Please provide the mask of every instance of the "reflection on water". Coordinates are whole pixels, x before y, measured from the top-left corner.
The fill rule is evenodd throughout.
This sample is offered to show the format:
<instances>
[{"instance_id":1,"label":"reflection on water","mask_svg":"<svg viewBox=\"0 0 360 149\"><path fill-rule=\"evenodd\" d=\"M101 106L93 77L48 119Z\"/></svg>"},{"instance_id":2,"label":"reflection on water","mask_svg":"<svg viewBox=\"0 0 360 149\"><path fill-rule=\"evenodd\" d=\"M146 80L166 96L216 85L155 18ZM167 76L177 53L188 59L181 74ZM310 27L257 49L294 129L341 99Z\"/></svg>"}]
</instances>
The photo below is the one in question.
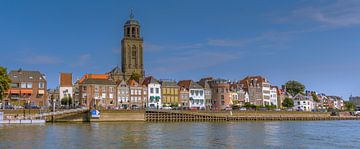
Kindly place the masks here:
<instances>
[{"instance_id":1,"label":"reflection on water","mask_svg":"<svg viewBox=\"0 0 360 149\"><path fill-rule=\"evenodd\" d=\"M33 125L0 125L0 148L57 148L61 149L66 148L156 148L358 148L360 145L360 121L330 121L296 122L284 122L277 121L273 122L237 122L209 123L205 122L201 123L147 123L145 122L131 123L64 123Z\"/></svg>"}]
</instances>

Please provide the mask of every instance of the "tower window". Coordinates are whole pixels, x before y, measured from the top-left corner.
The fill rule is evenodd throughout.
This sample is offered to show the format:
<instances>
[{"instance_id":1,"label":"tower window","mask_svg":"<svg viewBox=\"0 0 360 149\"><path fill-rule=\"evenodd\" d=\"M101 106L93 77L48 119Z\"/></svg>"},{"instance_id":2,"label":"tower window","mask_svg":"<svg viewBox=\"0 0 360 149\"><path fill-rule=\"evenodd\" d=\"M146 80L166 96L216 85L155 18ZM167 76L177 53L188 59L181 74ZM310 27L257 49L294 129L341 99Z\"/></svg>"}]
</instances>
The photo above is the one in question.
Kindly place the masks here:
<instances>
[{"instance_id":1,"label":"tower window","mask_svg":"<svg viewBox=\"0 0 360 149\"><path fill-rule=\"evenodd\" d=\"M135 59L136 59L136 51L132 51L132 58Z\"/></svg>"},{"instance_id":2,"label":"tower window","mask_svg":"<svg viewBox=\"0 0 360 149\"><path fill-rule=\"evenodd\" d=\"M130 36L130 28L127 28L127 35Z\"/></svg>"},{"instance_id":3,"label":"tower window","mask_svg":"<svg viewBox=\"0 0 360 149\"><path fill-rule=\"evenodd\" d=\"M135 37L136 32L135 27L132 27L132 37Z\"/></svg>"}]
</instances>

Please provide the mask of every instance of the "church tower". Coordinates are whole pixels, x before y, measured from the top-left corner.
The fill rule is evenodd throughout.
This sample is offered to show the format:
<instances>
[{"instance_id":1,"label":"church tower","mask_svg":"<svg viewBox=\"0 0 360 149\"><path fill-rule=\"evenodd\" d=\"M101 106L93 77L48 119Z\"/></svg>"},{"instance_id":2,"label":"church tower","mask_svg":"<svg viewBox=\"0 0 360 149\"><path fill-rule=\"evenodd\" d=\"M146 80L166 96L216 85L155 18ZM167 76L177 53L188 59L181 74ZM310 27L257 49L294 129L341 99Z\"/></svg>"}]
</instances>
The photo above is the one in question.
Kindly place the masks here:
<instances>
[{"instance_id":1,"label":"church tower","mask_svg":"<svg viewBox=\"0 0 360 149\"><path fill-rule=\"evenodd\" d=\"M125 81L126 80L128 80L133 73L135 73L139 74L141 79L144 78L145 73L144 69L143 60L143 40L140 34L140 25L138 21L134 19L134 15L132 11L131 10L130 18L124 25L124 36L121 42L122 50L121 48L122 64L122 69Z\"/></svg>"}]
</instances>

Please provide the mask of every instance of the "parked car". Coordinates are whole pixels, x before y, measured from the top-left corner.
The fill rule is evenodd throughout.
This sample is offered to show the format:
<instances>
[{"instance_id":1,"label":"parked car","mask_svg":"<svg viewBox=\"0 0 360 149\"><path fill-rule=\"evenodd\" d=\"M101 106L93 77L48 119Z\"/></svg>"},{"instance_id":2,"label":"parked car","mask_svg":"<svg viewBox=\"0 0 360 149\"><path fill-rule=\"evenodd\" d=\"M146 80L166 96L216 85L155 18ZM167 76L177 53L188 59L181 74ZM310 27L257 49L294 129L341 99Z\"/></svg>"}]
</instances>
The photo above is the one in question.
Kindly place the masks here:
<instances>
[{"instance_id":1,"label":"parked car","mask_svg":"<svg viewBox=\"0 0 360 149\"><path fill-rule=\"evenodd\" d=\"M133 110L139 110L141 108L136 105L132 105L131 108Z\"/></svg>"},{"instance_id":2,"label":"parked car","mask_svg":"<svg viewBox=\"0 0 360 149\"><path fill-rule=\"evenodd\" d=\"M227 107L224 109L222 110L230 111L233 109L231 107Z\"/></svg>"},{"instance_id":3,"label":"parked car","mask_svg":"<svg viewBox=\"0 0 360 149\"><path fill-rule=\"evenodd\" d=\"M173 108L169 107L164 107L161 109L166 110L171 110Z\"/></svg>"},{"instance_id":4,"label":"parked car","mask_svg":"<svg viewBox=\"0 0 360 149\"><path fill-rule=\"evenodd\" d=\"M274 111L279 112L282 110L278 108L277 108L275 109L274 110Z\"/></svg>"},{"instance_id":5,"label":"parked car","mask_svg":"<svg viewBox=\"0 0 360 149\"><path fill-rule=\"evenodd\" d=\"M243 108L238 109L241 111L246 111L247 109L243 107Z\"/></svg>"},{"instance_id":6,"label":"parked car","mask_svg":"<svg viewBox=\"0 0 360 149\"><path fill-rule=\"evenodd\" d=\"M288 112L292 112L294 110L292 108L288 108L287 110Z\"/></svg>"}]
</instances>

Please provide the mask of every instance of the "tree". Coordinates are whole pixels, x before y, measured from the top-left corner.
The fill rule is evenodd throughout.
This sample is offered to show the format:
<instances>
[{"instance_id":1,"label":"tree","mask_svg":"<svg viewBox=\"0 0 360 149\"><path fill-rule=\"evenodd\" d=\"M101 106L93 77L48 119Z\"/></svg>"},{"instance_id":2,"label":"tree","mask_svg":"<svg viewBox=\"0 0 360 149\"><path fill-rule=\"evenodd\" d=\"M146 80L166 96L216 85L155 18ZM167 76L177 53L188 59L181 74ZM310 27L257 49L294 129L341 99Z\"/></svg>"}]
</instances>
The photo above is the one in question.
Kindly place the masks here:
<instances>
[{"instance_id":1,"label":"tree","mask_svg":"<svg viewBox=\"0 0 360 149\"><path fill-rule=\"evenodd\" d=\"M5 94L5 93L10 87L11 80L7 73L7 69L1 66L0 67L0 100L2 100L4 98Z\"/></svg>"},{"instance_id":2,"label":"tree","mask_svg":"<svg viewBox=\"0 0 360 149\"><path fill-rule=\"evenodd\" d=\"M351 111L353 111L355 108L356 107L355 104L349 101L344 101L344 103L346 110Z\"/></svg>"},{"instance_id":3,"label":"tree","mask_svg":"<svg viewBox=\"0 0 360 149\"><path fill-rule=\"evenodd\" d=\"M130 77L130 80L134 80L138 82L140 81L140 79L141 75L139 73L133 72Z\"/></svg>"},{"instance_id":4,"label":"tree","mask_svg":"<svg viewBox=\"0 0 360 149\"><path fill-rule=\"evenodd\" d=\"M63 97L61 100L61 104L64 105L71 105L72 103L72 99L69 95L69 97Z\"/></svg>"},{"instance_id":5,"label":"tree","mask_svg":"<svg viewBox=\"0 0 360 149\"><path fill-rule=\"evenodd\" d=\"M288 81L285 85L286 89L286 91L289 93L293 96L294 96L299 93L303 93L305 89L305 86L301 83L297 81L293 80L290 80L292 81Z\"/></svg>"},{"instance_id":6,"label":"tree","mask_svg":"<svg viewBox=\"0 0 360 149\"><path fill-rule=\"evenodd\" d=\"M282 105L284 107L285 107L289 108L294 107L294 101L290 98L286 97L283 102Z\"/></svg>"},{"instance_id":7,"label":"tree","mask_svg":"<svg viewBox=\"0 0 360 149\"><path fill-rule=\"evenodd\" d=\"M311 93L312 97L315 102L320 102L320 100L319 100L317 95L315 93Z\"/></svg>"}]
</instances>

